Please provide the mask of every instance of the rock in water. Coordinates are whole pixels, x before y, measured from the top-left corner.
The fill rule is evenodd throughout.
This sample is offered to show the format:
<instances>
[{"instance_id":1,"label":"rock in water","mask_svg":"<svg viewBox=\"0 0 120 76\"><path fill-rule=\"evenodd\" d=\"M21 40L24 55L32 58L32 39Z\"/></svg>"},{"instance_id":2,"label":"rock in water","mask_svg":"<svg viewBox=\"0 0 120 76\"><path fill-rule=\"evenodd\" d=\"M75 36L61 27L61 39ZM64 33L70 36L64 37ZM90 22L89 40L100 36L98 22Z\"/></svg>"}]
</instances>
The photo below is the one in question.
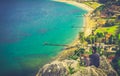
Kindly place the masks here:
<instances>
[{"instance_id":1,"label":"rock in water","mask_svg":"<svg viewBox=\"0 0 120 76\"><path fill-rule=\"evenodd\" d=\"M40 70L36 76L118 76L115 70L114 70L110 64L107 60L105 56L102 56L100 59L100 64L99 68L97 68L94 66L83 67L85 66L79 66L79 61L75 60L70 60L56 61L51 62L53 63L47 64L40 69Z\"/></svg>"}]
</instances>

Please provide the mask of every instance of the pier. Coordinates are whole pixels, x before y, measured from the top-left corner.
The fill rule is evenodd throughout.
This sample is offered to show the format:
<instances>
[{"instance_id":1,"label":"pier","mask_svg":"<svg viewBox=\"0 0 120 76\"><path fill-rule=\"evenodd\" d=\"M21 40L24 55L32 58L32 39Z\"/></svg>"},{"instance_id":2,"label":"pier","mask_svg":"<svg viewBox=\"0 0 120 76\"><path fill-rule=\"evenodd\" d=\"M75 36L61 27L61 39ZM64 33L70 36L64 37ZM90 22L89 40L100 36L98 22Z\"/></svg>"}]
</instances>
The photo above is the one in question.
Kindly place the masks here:
<instances>
[{"instance_id":1,"label":"pier","mask_svg":"<svg viewBox=\"0 0 120 76\"><path fill-rule=\"evenodd\" d=\"M64 46L68 47L68 45L64 44L59 44L49 43L45 43L42 45L51 46Z\"/></svg>"}]
</instances>

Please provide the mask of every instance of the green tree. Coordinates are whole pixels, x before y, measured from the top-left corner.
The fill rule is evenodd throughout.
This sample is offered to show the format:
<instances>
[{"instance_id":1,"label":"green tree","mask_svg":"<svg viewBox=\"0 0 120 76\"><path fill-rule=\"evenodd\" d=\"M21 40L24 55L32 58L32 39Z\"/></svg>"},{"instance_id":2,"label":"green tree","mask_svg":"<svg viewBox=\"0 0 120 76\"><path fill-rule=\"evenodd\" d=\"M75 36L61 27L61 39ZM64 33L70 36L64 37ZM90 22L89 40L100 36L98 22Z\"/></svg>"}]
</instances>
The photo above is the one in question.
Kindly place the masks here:
<instances>
[{"instance_id":1,"label":"green tree","mask_svg":"<svg viewBox=\"0 0 120 76\"><path fill-rule=\"evenodd\" d=\"M120 23L117 31L117 40L116 38L118 46L120 47Z\"/></svg>"},{"instance_id":2,"label":"green tree","mask_svg":"<svg viewBox=\"0 0 120 76\"><path fill-rule=\"evenodd\" d=\"M116 41L117 39L117 44L119 48L116 53L115 56L116 57L112 60L112 64L114 68L117 72L119 75L120 76L120 24L117 31L117 35L116 39L117 37Z\"/></svg>"},{"instance_id":3,"label":"green tree","mask_svg":"<svg viewBox=\"0 0 120 76\"><path fill-rule=\"evenodd\" d=\"M91 36L89 36L85 38L85 41L89 42L87 43L90 44L92 43Z\"/></svg>"},{"instance_id":4,"label":"green tree","mask_svg":"<svg viewBox=\"0 0 120 76\"><path fill-rule=\"evenodd\" d=\"M120 76L120 50L118 50L115 55L115 57L112 61L112 64L114 68L117 72L119 75Z\"/></svg>"},{"instance_id":5,"label":"green tree","mask_svg":"<svg viewBox=\"0 0 120 76\"><path fill-rule=\"evenodd\" d=\"M102 38L104 37L104 34L100 32L97 32L96 36L98 39L99 44L100 43Z\"/></svg>"},{"instance_id":6,"label":"green tree","mask_svg":"<svg viewBox=\"0 0 120 76\"><path fill-rule=\"evenodd\" d=\"M109 32L104 32L105 43L104 41L105 45L107 42L106 36L108 33Z\"/></svg>"},{"instance_id":7,"label":"green tree","mask_svg":"<svg viewBox=\"0 0 120 76\"><path fill-rule=\"evenodd\" d=\"M97 39L99 43L99 46L97 47L97 51L101 56L102 54L101 55L101 50L100 45L101 47L100 42L101 44L103 37L104 39L104 34L101 32L97 32L96 37L99 39Z\"/></svg>"},{"instance_id":8,"label":"green tree","mask_svg":"<svg viewBox=\"0 0 120 76\"><path fill-rule=\"evenodd\" d=\"M113 40L114 36L112 34L109 39L109 44L113 44Z\"/></svg>"},{"instance_id":9,"label":"green tree","mask_svg":"<svg viewBox=\"0 0 120 76\"><path fill-rule=\"evenodd\" d=\"M81 46L84 46L85 37L84 36L84 32L80 32L79 35L79 36L80 43L84 44Z\"/></svg>"}]
</instances>

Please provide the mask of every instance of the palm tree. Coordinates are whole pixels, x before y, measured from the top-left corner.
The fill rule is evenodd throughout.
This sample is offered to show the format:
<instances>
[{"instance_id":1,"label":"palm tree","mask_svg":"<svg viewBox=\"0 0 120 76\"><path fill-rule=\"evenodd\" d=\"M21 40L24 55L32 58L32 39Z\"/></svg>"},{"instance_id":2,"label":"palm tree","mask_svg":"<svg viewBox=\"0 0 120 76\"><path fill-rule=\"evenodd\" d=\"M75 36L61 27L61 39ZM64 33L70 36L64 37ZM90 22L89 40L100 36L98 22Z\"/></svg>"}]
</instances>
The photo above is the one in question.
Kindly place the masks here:
<instances>
[{"instance_id":1,"label":"palm tree","mask_svg":"<svg viewBox=\"0 0 120 76\"><path fill-rule=\"evenodd\" d=\"M85 41L84 37L85 39L84 34L84 32L79 32L79 37L80 43L83 43ZM83 46L84 46L84 45L83 44Z\"/></svg>"},{"instance_id":2,"label":"palm tree","mask_svg":"<svg viewBox=\"0 0 120 76\"><path fill-rule=\"evenodd\" d=\"M113 40L114 36L112 34L109 39L109 44L113 44Z\"/></svg>"},{"instance_id":3,"label":"palm tree","mask_svg":"<svg viewBox=\"0 0 120 76\"><path fill-rule=\"evenodd\" d=\"M82 44L84 41L84 32L80 32L79 35L79 39Z\"/></svg>"},{"instance_id":4,"label":"palm tree","mask_svg":"<svg viewBox=\"0 0 120 76\"><path fill-rule=\"evenodd\" d=\"M101 45L102 44L100 44L104 36L103 33L99 32L97 32L96 36L98 39L99 46L97 48L99 54L101 54L101 47L100 49Z\"/></svg>"},{"instance_id":5,"label":"palm tree","mask_svg":"<svg viewBox=\"0 0 120 76\"><path fill-rule=\"evenodd\" d=\"M98 37L99 43L101 42L101 38L105 37L104 36L103 33L101 33L97 32L96 36Z\"/></svg>"},{"instance_id":6,"label":"palm tree","mask_svg":"<svg viewBox=\"0 0 120 76\"><path fill-rule=\"evenodd\" d=\"M105 42L104 42L106 45L107 41L106 36L108 33L109 32L104 32Z\"/></svg>"}]
</instances>

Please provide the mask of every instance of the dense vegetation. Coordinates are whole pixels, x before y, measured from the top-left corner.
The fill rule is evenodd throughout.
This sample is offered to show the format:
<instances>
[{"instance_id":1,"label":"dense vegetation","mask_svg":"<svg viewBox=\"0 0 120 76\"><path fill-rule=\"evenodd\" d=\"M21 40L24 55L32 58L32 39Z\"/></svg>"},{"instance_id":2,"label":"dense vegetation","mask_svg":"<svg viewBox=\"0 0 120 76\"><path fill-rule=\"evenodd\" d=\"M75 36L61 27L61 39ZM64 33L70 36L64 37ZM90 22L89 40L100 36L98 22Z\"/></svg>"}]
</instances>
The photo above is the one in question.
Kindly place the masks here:
<instances>
[{"instance_id":1,"label":"dense vegetation","mask_svg":"<svg viewBox=\"0 0 120 76\"><path fill-rule=\"evenodd\" d=\"M114 50L116 50L116 52L112 61L113 62L111 62L116 71L118 72L119 76L120 76L120 0L97 0L101 3L99 4L96 2L83 2L86 4L95 9L93 13L93 18L95 18L98 24L96 30L95 28L94 34L91 35L84 39L84 40L88 42L88 44L93 44L97 42L107 44L111 44L116 46L116 44L118 48ZM108 39L107 37L108 35Z\"/></svg>"},{"instance_id":2,"label":"dense vegetation","mask_svg":"<svg viewBox=\"0 0 120 76\"><path fill-rule=\"evenodd\" d=\"M83 3L93 8L94 9L95 9L92 14L92 15L91 19L92 17L97 23L97 24L95 28L92 32L92 34L85 38L83 32L79 33L79 38L81 43L83 43L80 45L84 45L85 41L88 45L89 44L92 46L96 44L97 43L100 45L97 47L98 51L99 54L102 55L103 55L103 54L107 56L108 60L110 59L110 61L113 66L118 73L119 75L120 76L120 0L98 0L98 2L97 2L93 0L95 2L92 2L88 0L89 1L83 1ZM87 49L83 49L84 47L85 46L80 46L82 47L78 47L78 48L75 52L73 56L71 56L69 57L75 60L80 56L78 55L89 54L91 53L89 52L82 52L82 51ZM112 52L104 52L110 47L112 48L113 46L115 47L114 51L112 50ZM102 48L101 49L101 44L105 44L102 46L106 46L108 47Z\"/></svg>"},{"instance_id":3,"label":"dense vegetation","mask_svg":"<svg viewBox=\"0 0 120 76\"><path fill-rule=\"evenodd\" d=\"M119 22L120 18L119 19L120 15L120 9L119 11L120 7L120 0L100 0L101 2L105 4L105 5L102 9L102 11L107 13L107 14L111 13L112 14L111 17L114 15L117 15L115 16L114 16L113 21L110 22L110 19L107 19L108 21L107 20L104 26L104 27L108 27L110 29L111 27L111 32L113 30L114 30L113 33L114 31L114 36L117 38L113 41L115 41L119 48L118 50L117 48L117 51L113 60L112 59L112 64L116 71L118 72L119 76L120 76L120 20ZM111 9L113 10L111 11L109 11L109 8L113 7L114 4L114 7L115 9ZM114 10L117 12L119 13L117 13L113 12ZM115 10L116 8L119 8L117 9L119 10ZM110 18L110 15L107 16ZM107 11L104 10L108 9L107 10ZM109 32L110 32L110 31L106 31ZM114 28L115 27L117 28Z\"/></svg>"},{"instance_id":4,"label":"dense vegetation","mask_svg":"<svg viewBox=\"0 0 120 76\"><path fill-rule=\"evenodd\" d=\"M102 3L106 4L111 3L111 4L115 3L120 4L119 1L120 3L120 0L99 0L100 3Z\"/></svg>"},{"instance_id":5,"label":"dense vegetation","mask_svg":"<svg viewBox=\"0 0 120 76\"><path fill-rule=\"evenodd\" d=\"M100 17L101 18L105 19L106 21L104 25L101 25L103 26L99 28L94 32L96 33L100 32L103 33L107 32L107 33L111 34L111 38L110 36L109 39L110 40L106 41L110 43L108 44L113 43L116 45L118 45L118 48L115 55L114 59L112 60L112 64L116 71L118 72L119 76L120 76L120 0L98 0L102 3L104 4L99 7L94 11L95 15Z\"/></svg>"}]
</instances>

